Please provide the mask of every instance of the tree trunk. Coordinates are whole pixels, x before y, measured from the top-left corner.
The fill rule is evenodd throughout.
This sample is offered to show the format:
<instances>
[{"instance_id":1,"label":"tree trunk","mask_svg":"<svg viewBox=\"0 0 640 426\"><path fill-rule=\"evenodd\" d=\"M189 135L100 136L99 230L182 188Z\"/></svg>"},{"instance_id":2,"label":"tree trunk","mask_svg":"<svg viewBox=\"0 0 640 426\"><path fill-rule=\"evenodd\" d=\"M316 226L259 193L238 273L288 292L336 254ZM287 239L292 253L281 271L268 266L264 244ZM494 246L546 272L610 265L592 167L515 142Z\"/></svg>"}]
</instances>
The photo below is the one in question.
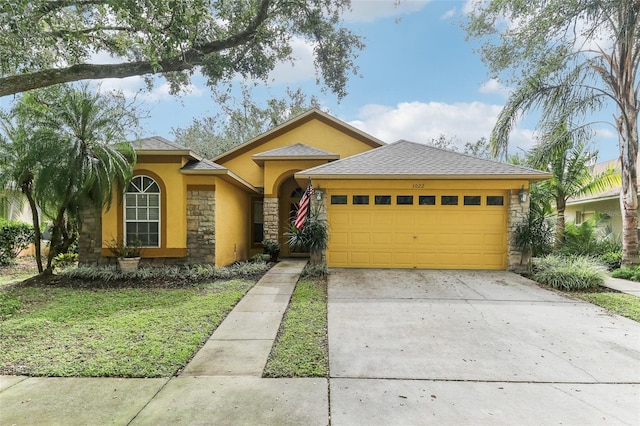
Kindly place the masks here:
<instances>
[{"instance_id":1,"label":"tree trunk","mask_svg":"<svg viewBox=\"0 0 640 426\"><path fill-rule=\"evenodd\" d=\"M637 173L638 139L638 112L635 107L629 106L628 111L622 113L617 119L618 131L620 140L621 162L621 172L622 182L620 200L623 224L622 247L623 245L622 267L636 267L640 262L638 248L638 196Z\"/></svg>"},{"instance_id":2,"label":"tree trunk","mask_svg":"<svg viewBox=\"0 0 640 426\"><path fill-rule=\"evenodd\" d=\"M565 215L566 203L564 199L556 199L557 217L556 225L555 242L555 247L560 248L564 242L565 224Z\"/></svg>"},{"instance_id":3,"label":"tree trunk","mask_svg":"<svg viewBox=\"0 0 640 426\"><path fill-rule=\"evenodd\" d=\"M31 211L32 215L32 219L34 230L34 241L35 257L37 265L38 271L41 275L43 273L43 269L41 249L41 239L42 237L40 227L39 216L36 203L30 188L30 182L28 183L23 183L22 188L22 192L26 197L28 201Z\"/></svg>"},{"instance_id":4,"label":"tree trunk","mask_svg":"<svg viewBox=\"0 0 640 426\"><path fill-rule=\"evenodd\" d=\"M618 107L618 114L616 122L619 140L622 184L620 198L623 226L622 244L622 267L633 267L639 265L638 246L638 202L637 167L638 145L638 99L636 91L636 77L638 69L638 60L637 25L640 18L640 3L628 0L620 3L618 19L619 27L617 36L618 40L616 48L611 56L606 58L610 65L612 77L608 81L615 94Z\"/></svg>"}]
</instances>

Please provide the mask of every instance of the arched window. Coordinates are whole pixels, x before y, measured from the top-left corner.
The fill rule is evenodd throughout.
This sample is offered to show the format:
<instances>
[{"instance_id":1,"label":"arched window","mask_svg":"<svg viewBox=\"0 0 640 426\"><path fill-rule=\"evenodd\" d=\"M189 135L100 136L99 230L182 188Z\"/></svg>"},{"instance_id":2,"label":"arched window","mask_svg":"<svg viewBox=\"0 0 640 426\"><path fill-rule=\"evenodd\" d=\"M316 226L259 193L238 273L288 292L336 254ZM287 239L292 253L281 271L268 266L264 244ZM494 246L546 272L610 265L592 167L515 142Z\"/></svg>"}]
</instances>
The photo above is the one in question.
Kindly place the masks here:
<instances>
[{"instance_id":1,"label":"arched window","mask_svg":"<svg viewBox=\"0 0 640 426\"><path fill-rule=\"evenodd\" d=\"M133 178L127 188L125 195L124 209L125 225L125 243L138 240L143 247L160 247L160 189L157 183L150 177L141 175Z\"/></svg>"}]
</instances>

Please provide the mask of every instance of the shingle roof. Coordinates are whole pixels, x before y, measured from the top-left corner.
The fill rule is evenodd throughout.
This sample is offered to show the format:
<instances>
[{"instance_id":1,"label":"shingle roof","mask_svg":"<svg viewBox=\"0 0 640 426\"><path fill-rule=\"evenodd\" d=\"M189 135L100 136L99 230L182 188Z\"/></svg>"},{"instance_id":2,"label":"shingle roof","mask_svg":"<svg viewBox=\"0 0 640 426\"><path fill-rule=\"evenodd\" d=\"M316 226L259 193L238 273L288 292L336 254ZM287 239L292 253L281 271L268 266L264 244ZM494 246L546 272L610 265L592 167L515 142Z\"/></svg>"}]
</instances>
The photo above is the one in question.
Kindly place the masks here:
<instances>
[{"instance_id":1,"label":"shingle roof","mask_svg":"<svg viewBox=\"0 0 640 426\"><path fill-rule=\"evenodd\" d=\"M203 171L206 170L228 170L224 167L219 165L218 164L206 159L202 159L204 160L198 161L194 160L190 161L184 166L183 166L181 170Z\"/></svg>"},{"instance_id":2,"label":"shingle roof","mask_svg":"<svg viewBox=\"0 0 640 426\"><path fill-rule=\"evenodd\" d=\"M476 157L404 140L400 140L394 143L340 160L306 170L295 175L299 177L308 177L332 176L345 178L368 177L393 177L400 178L410 176L439 177L484 177L493 178L524 177L539 179L545 179L549 177L548 173L524 167Z\"/></svg>"},{"instance_id":3,"label":"shingle roof","mask_svg":"<svg viewBox=\"0 0 640 426\"><path fill-rule=\"evenodd\" d=\"M340 158L340 155L319 149L301 143L297 143L293 145L282 147L252 155L252 158L256 163L261 164L267 160L298 159L317 159L336 160Z\"/></svg>"},{"instance_id":4,"label":"shingle roof","mask_svg":"<svg viewBox=\"0 0 640 426\"><path fill-rule=\"evenodd\" d=\"M181 145L171 141L159 136L153 136L134 141L132 144L133 148L137 151L190 151L190 148Z\"/></svg>"}]
</instances>

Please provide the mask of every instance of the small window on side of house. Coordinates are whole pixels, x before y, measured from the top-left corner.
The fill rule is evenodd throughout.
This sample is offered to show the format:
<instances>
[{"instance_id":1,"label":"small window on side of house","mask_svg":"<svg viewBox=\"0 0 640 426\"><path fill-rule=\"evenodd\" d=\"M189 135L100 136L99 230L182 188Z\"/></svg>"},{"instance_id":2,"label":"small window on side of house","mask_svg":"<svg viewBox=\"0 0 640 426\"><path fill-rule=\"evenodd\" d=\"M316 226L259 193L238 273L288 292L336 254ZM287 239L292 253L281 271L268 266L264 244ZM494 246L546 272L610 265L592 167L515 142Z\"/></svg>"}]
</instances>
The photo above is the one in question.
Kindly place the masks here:
<instances>
[{"instance_id":1,"label":"small window on side of house","mask_svg":"<svg viewBox=\"0 0 640 426\"><path fill-rule=\"evenodd\" d=\"M262 199L254 199L252 209L253 207L252 238L252 242L256 244L260 243L264 238L264 204Z\"/></svg>"},{"instance_id":2,"label":"small window on side of house","mask_svg":"<svg viewBox=\"0 0 640 426\"><path fill-rule=\"evenodd\" d=\"M436 197L432 195L420 195L419 198L419 205L435 205L436 203Z\"/></svg>"},{"instance_id":3,"label":"small window on side of house","mask_svg":"<svg viewBox=\"0 0 640 426\"><path fill-rule=\"evenodd\" d=\"M583 215L581 211L576 211L575 216L575 223L576 225L580 225L583 221Z\"/></svg>"},{"instance_id":4,"label":"small window on side of house","mask_svg":"<svg viewBox=\"0 0 640 426\"><path fill-rule=\"evenodd\" d=\"M445 205L449 206L458 205L458 196L454 196L446 195L448 196L443 195L442 197L441 195L441 205Z\"/></svg>"},{"instance_id":5,"label":"small window on side of house","mask_svg":"<svg viewBox=\"0 0 640 426\"><path fill-rule=\"evenodd\" d=\"M375 205L390 205L391 203L391 196L389 195L375 195L374 197L374 201Z\"/></svg>"},{"instance_id":6,"label":"small window on side of house","mask_svg":"<svg viewBox=\"0 0 640 426\"><path fill-rule=\"evenodd\" d=\"M487 196L486 199L487 206L503 206L504 204L504 197L502 196Z\"/></svg>"},{"instance_id":7,"label":"small window on side of house","mask_svg":"<svg viewBox=\"0 0 640 426\"><path fill-rule=\"evenodd\" d=\"M399 205L413 205L413 199L414 197L410 195L398 195L396 198L396 204Z\"/></svg>"},{"instance_id":8,"label":"small window on side of house","mask_svg":"<svg viewBox=\"0 0 640 426\"><path fill-rule=\"evenodd\" d=\"M331 204L334 205L346 205L347 203L347 196L345 195L331 195Z\"/></svg>"},{"instance_id":9,"label":"small window on side of house","mask_svg":"<svg viewBox=\"0 0 640 426\"><path fill-rule=\"evenodd\" d=\"M352 204L355 205L368 205L369 203L369 195L353 195L352 200Z\"/></svg>"},{"instance_id":10,"label":"small window on side of house","mask_svg":"<svg viewBox=\"0 0 640 426\"><path fill-rule=\"evenodd\" d=\"M479 196L464 196L464 200L463 201L464 205L469 206L477 206L481 205L481 197Z\"/></svg>"}]
</instances>

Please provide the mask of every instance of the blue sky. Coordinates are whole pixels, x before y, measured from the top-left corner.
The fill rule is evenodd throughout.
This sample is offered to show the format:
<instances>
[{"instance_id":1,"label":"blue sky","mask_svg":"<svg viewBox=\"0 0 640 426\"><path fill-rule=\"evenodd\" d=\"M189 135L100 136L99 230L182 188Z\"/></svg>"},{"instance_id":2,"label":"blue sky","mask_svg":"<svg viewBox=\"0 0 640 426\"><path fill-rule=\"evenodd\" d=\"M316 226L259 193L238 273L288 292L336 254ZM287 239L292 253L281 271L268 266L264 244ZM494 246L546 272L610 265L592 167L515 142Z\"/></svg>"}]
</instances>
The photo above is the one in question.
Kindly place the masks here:
<instances>
[{"instance_id":1,"label":"blue sky","mask_svg":"<svg viewBox=\"0 0 640 426\"><path fill-rule=\"evenodd\" d=\"M257 104L271 97L283 97L287 86L294 88L301 87L307 95L316 95L330 114L388 143L403 139L424 143L441 135L458 139L461 145L488 136L508 95L508 89L489 77L479 55L473 52L478 42L467 42L460 24L467 1L430 1L402 0L396 7L393 0L352 0L353 11L343 17L347 26L365 38L366 47L357 60L361 77L353 76L348 83L348 94L339 104L334 94L321 92L316 85L310 47L301 41L294 44L295 66L284 64L275 69L270 84L253 89ZM218 110L202 77L196 75L189 90L180 97L170 96L164 80L158 79L152 92L141 92L138 96L151 116L143 122L144 136L159 135L173 140L171 129L188 126L193 119L215 114ZM598 128L597 137L601 160L617 157L617 139L612 127L603 125ZM530 148L534 141L534 120L526 120L515 129L511 139L511 151ZM141 77L102 81L102 90L120 89L132 96L145 87ZM6 106L9 100L0 98L0 106Z\"/></svg>"}]
</instances>

